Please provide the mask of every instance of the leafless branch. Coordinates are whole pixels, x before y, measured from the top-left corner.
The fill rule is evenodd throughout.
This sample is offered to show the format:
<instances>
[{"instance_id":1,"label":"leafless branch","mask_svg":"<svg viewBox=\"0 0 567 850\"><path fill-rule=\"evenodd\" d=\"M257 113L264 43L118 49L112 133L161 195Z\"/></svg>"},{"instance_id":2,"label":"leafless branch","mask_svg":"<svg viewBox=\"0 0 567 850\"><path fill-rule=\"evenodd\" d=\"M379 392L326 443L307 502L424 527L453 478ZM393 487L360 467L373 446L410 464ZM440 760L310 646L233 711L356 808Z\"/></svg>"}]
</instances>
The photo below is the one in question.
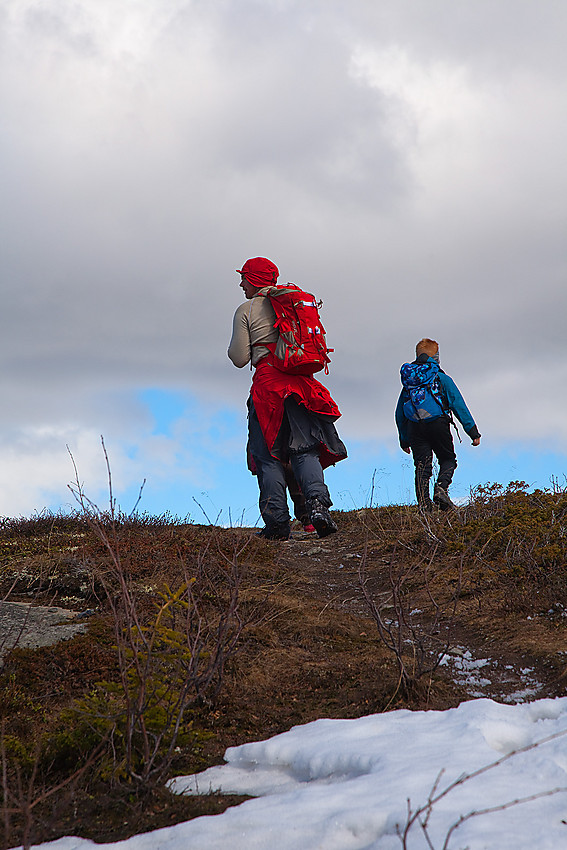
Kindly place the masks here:
<instances>
[{"instance_id":1,"label":"leafless branch","mask_svg":"<svg viewBox=\"0 0 567 850\"><path fill-rule=\"evenodd\" d=\"M567 735L567 728L523 747L514 750L494 761L475 770L461 775L451 782L442 791L438 790L444 771L440 771L429 793L427 800L424 804L413 810L409 798L407 802L408 815L403 830L397 830L403 850L409 850L408 840L410 832L417 822L431 850L435 849L428 832L429 822L435 805L457 788L490 771L494 770L511 759L540 747L552 741ZM490 814L532 801L557 794L567 792L567 786L561 786L523 797L519 797L496 805L473 810L464 815L460 815L447 832L441 850L449 850L449 841L456 830L464 823L472 818Z\"/></svg>"}]
</instances>

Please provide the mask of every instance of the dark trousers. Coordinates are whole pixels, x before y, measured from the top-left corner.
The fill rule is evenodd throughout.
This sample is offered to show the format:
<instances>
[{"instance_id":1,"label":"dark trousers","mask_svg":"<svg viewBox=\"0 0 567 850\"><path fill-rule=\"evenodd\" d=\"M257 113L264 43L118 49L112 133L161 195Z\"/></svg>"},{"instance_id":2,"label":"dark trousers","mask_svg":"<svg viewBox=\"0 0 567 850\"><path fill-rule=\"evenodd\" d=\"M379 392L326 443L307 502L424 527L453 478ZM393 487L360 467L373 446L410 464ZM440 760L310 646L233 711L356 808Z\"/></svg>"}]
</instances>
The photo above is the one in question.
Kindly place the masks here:
<instances>
[{"instance_id":1,"label":"dark trousers","mask_svg":"<svg viewBox=\"0 0 567 850\"><path fill-rule=\"evenodd\" d=\"M408 430L408 437L415 467L415 485L418 502L429 497L429 483L432 473L433 453L439 462L439 472L436 483L445 489L450 486L457 463L452 436L450 432L450 421L445 415L434 419L417 422L409 421Z\"/></svg>"},{"instance_id":2,"label":"dark trousers","mask_svg":"<svg viewBox=\"0 0 567 850\"><path fill-rule=\"evenodd\" d=\"M284 464L270 454L263 435L254 407L250 405L248 418L249 434L248 449L254 459L260 492L259 505L262 517L267 526L289 522L290 517L288 507L286 488L286 474ZM318 449L314 448L306 451L289 453L289 462L296 480L306 500L317 499L328 508L332 504L329 493L324 481L323 470L319 460Z\"/></svg>"},{"instance_id":3,"label":"dark trousers","mask_svg":"<svg viewBox=\"0 0 567 850\"><path fill-rule=\"evenodd\" d=\"M295 477L290 463L284 464L284 471L287 488L294 506L294 517L304 525L310 522L309 514L307 509L305 497Z\"/></svg>"}]
</instances>

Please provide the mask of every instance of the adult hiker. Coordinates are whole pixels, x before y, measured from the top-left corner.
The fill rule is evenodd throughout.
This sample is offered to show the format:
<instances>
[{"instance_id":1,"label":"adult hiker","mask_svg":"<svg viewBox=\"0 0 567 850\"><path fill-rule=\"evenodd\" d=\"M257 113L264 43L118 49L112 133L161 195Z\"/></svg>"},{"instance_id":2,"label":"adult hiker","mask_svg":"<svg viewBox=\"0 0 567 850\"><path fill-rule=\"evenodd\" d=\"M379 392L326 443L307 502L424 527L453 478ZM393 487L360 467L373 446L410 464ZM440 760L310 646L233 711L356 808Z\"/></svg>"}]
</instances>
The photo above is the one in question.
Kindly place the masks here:
<instances>
[{"instance_id":1,"label":"adult hiker","mask_svg":"<svg viewBox=\"0 0 567 850\"><path fill-rule=\"evenodd\" d=\"M411 363L402 364L401 371L402 389L398 400L395 415L401 449L412 454L415 467L415 488L419 508L425 512L431 512L435 503L442 511L455 508L447 492L457 465L457 460L450 428L453 413L472 441L473 447L480 444L481 436L473 418L456 384L439 366L439 344L434 340L425 337L416 345L416 359ZM439 471L431 501L429 484L432 473L433 453L439 462Z\"/></svg>"},{"instance_id":2,"label":"adult hiker","mask_svg":"<svg viewBox=\"0 0 567 850\"><path fill-rule=\"evenodd\" d=\"M282 317L281 304L289 295L297 318L295 330L304 330L300 318L304 305L314 313L311 324L315 327L318 316L313 298L293 285L277 286L279 271L276 265L267 258L258 257L247 260L238 272L241 276L240 285L247 300L235 312L228 356L239 369L250 363L255 367L248 404L248 466L257 475L260 492L259 505L265 527L259 534L269 540L284 540L290 537L290 517L287 502L285 464L289 462L306 501L307 513L320 538L338 531L329 511L332 502L324 478L323 469L347 457L346 449L333 424L342 415L327 389L310 374L296 374L287 370L302 368L292 364L303 352L296 348L294 353L287 352L283 358L276 356L276 348L280 354L294 334L285 332L286 316ZM328 362L322 327L319 323L318 340L323 360L313 368L320 369L323 362ZM278 311L277 321L273 303ZM305 345L305 352L309 347L309 340Z\"/></svg>"}]
</instances>

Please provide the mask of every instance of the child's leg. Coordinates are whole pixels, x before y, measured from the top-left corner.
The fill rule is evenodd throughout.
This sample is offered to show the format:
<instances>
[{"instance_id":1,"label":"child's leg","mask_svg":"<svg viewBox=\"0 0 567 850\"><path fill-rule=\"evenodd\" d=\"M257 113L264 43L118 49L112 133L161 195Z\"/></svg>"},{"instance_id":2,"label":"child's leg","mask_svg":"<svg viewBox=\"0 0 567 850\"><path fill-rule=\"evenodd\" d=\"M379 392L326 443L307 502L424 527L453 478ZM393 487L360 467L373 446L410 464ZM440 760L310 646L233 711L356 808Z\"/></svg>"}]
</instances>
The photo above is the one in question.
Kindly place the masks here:
<instances>
[{"instance_id":1,"label":"child's leg","mask_svg":"<svg viewBox=\"0 0 567 850\"><path fill-rule=\"evenodd\" d=\"M429 436L433 450L439 463L439 472L436 483L446 491L450 485L457 465L457 458L455 453L453 439L450 430L450 424L448 418L444 417L440 417L431 422L429 426Z\"/></svg>"},{"instance_id":2,"label":"child's leg","mask_svg":"<svg viewBox=\"0 0 567 850\"><path fill-rule=\"evenodd\" d=\"M410 422L409 433L410 446L414 462L415 470L415 488L418 505L423 509L428 510L432 509L432 504L429 491L429 483L432 473L432 462L433 454L431 445L427 437L427 427L424 427L424 423L416 423Z\"/></svg>"}]
</instances>

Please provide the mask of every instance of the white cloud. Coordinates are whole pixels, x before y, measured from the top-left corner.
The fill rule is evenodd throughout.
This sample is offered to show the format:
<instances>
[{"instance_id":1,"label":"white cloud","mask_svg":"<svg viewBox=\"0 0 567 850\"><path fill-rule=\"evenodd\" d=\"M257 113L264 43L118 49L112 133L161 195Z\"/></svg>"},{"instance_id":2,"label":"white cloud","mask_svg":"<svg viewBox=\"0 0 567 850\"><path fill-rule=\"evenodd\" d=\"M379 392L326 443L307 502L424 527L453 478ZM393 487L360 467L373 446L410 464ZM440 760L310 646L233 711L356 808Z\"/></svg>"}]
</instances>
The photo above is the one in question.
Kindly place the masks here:
<instances>
[{"instance_id":1,"label":"white cloud","mask_svg":"<svg viewBox=\"0 0 567 850\"><path fill-rule=\"evenodd\" d=\"M39 512L55 503L65 504L74 511L78 506L68 486L74 478L72 462L65 445L72 446L81 459L81 474L99 489L104 484L104 472L100 450L100 442L92 432L71 427L59 426L55 427L30 425L10 434L4 433L0 453L0 516L28 515L35 511Z\"/></svg>"}]
</instances>

